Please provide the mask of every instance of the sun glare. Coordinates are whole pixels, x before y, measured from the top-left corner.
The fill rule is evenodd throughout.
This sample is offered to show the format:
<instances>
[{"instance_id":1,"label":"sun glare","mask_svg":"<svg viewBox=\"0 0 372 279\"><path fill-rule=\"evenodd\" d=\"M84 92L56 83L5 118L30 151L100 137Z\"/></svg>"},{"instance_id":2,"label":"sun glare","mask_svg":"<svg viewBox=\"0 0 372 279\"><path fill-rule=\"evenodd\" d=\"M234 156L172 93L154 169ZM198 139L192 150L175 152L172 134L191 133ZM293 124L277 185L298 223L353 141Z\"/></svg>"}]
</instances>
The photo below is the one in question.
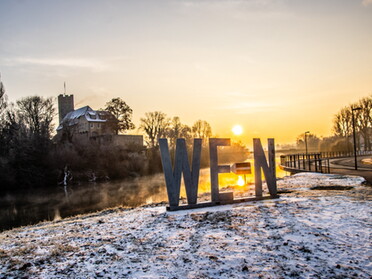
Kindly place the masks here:
<instances>
[{"instance_id":1,"label":"sun glare","mask_svg":"<svg viewBox=\"0 0 372 279\"><path fill-rule=\"evenodd\" d=\"M240 186L244 186L245 184L245 182L242 176L239 176L238 178L237 185Z\"/></svg>"},{"instance_id":2,"label":"sun glare","mask_svg":"<svg viewBox=\"0 0 372 279\"><path fill-rule=\"evenodd\" d=\"M236 135L241 135L243 131L243 130L242 126L238 125L236 125L232 128L232 132Z\"/></svg>"}]
</instances>

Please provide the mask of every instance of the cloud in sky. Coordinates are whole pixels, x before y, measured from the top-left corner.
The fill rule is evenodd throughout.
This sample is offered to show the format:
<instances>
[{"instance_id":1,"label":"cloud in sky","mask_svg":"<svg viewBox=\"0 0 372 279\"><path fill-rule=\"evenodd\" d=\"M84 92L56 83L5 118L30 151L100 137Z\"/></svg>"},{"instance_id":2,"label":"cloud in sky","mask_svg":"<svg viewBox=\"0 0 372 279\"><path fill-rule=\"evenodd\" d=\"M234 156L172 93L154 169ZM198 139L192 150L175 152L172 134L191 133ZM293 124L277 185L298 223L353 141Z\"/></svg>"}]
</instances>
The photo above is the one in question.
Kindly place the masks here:
<instances>
[{"instance_id":1,"label":"cloud in sky","mask_svg":"<svg viewBox=\"0 0 372 279\"><path fill-rule=\"evenodd\" d=\"M26 65L43 66L62 67L83 68L87 68L95 72L100 72L105 71L109 69L109 65L99 60L92 59L74 58L45 58L23 57L16 57L14 58L7 58L3 60L5 60L5 64L11 66Z\"/></svg>"},{"instance_id":2,"label":"cloud in sky","mask_svg":"<svg viewBox=\"0 0 372 279\"><path fill-rule=\"evenodd\" d=\"M364 6L367 6L372 4L372 0L363 0L362 3Z\"/></svg>"},{"instance_id":3,"label":"cloud in sky","mask_svg":"<svg viewBox=\"0 0 372 279\"><path fill-rule=\"evenodd\" d=\"M185 8L193 11L197 10L201 10L204 12L214 12L228 14L234 18L240 20L246 20L247 14L257 14L261 16L268 17L288 16L288 11L286 8L286 1L278 0L211 0L207 0L201 1L190 0L179 2L179 4Z\"/></svg>"},{"instance_id":4,"label":"cloud in sky","mask_svg":"<svg viewBox=\"0 0 372 279\"><path fill-rule=\"evenodd\" d=\"M258 96L255 94L244 93L237 91L232 91L230 92L226 92L226 96L228 97L239 98L248 98L246 97L253 98Z\"/></svg>"},{"instance_id":5,"label":"cloud in sky","mask_svg":"<svg viewBox=\"0 0 372 279\"><path fill-rule=\"evenodd\" d=\"M237 114L250 114L259 112L270 111L274 110L280 105L277 103L273 104L266 101L252 101L254 100L236 103L220 108L223 110L228 110L236 113Z\"/></svg>"},{"instance_id":6,"label":"cloud in sky","mask_svg":"<svg viewBox=\"0 0 372 279\"><path fill-rule=\"evenodd\" d=\"M236 7L259 8L266 7L271 7L277 5L283 1L273 0L216 0L206 0L202 1L198 0L197 1L193 0L187 0L189 1L184 1L180 2L183 6L188 7L212 7L217 8Z\"/></svg>"}]
</instances>

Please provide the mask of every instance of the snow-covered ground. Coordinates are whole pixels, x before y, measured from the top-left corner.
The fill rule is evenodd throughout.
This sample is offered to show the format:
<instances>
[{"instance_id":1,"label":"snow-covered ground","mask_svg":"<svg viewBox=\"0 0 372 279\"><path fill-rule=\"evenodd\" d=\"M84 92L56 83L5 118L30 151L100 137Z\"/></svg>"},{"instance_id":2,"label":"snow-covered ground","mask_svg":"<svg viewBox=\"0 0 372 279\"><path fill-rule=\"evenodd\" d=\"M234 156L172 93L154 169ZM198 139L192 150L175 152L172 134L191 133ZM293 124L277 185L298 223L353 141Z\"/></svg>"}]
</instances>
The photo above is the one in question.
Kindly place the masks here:
<instances>
[{"instance_id":1,"label":"snow-covered ground","mask_svg":"<svg viewBox=\"0 0 372 279\"><path fill-rule=\"evenodd\" d=\"M176 212L166 212L164 206L153 206L131 209L118 208L87 215L10 230L0 234L0 278L186 278L372 278L372 260L371 237L372 226L371 187L363 186L364 178L335 175L309 174L298 174L278 181L279 189L282 193L280 199ZM317 186L338 186L333 190L309 190ZM345 186L353 186L348 190L340 190Z\"/></svg>"}]
</instances>

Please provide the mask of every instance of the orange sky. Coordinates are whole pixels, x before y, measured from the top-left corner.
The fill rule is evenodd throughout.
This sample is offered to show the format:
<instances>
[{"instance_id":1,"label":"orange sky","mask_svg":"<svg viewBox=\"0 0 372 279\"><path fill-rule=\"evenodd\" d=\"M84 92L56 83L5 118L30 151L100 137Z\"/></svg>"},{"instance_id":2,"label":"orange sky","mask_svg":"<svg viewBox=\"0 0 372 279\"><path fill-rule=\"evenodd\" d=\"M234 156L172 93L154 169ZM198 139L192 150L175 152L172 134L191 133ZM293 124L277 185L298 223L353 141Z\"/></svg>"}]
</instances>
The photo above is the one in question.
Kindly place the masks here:
<instances>
[{"instance_id":1,"label":"orange sky","mask_svg":"<svg viewBox=\"0 0 372 279\"><path fill-rule=\"evenodd\" d=\"M115 97L121 97L133 108L135 125L139 126L139 120L147 112L158 110L165 112L169 117L179 116L185 124L191 125L199 118L211 123L214 134L223 137L230 137L233 124L241 124L245 130L240 139L250 142L253 137L274 137L277 143L294 142L298 135L308 130L320 136L330 135L333 116L339 109L372 93L372 0L358 1L339 0L323 1L252 0L240 1L142 1L18 1L2 0L0 6L0 72L10 100L14 101L29 95L56 96L63 92L63 82L67 82L67 93L74 94L77 107L88 105L95 109L103 107L106 102Z\"/></svg>"}]
</instances>

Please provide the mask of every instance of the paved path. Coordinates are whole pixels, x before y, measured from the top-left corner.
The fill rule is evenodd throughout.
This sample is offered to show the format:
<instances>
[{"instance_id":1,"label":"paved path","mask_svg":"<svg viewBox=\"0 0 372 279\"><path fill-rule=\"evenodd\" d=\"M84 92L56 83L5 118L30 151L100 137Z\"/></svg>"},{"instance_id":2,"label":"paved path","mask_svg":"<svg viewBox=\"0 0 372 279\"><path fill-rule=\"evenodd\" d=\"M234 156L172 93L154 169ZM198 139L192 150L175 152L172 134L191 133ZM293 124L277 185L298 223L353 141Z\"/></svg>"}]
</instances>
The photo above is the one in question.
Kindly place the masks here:
<instances>
[{"instance_id":1,"label":"paved path","mask_svg":"<svg viewBox=\"0 0 372 279\"><path fill-rule=\"evenodd\" d=\"M362 164L362 159L365 159L371 156L364 156L359 158L358 159L358 170L354 170L354 157L349 158L335 159L330 160L330 165L331 167L330 172L332 173L350 175L355 175L364 177L368 182L370 186L371 184L372 186L372 165L366 164Z\"/></svg>"}]
</instances>

